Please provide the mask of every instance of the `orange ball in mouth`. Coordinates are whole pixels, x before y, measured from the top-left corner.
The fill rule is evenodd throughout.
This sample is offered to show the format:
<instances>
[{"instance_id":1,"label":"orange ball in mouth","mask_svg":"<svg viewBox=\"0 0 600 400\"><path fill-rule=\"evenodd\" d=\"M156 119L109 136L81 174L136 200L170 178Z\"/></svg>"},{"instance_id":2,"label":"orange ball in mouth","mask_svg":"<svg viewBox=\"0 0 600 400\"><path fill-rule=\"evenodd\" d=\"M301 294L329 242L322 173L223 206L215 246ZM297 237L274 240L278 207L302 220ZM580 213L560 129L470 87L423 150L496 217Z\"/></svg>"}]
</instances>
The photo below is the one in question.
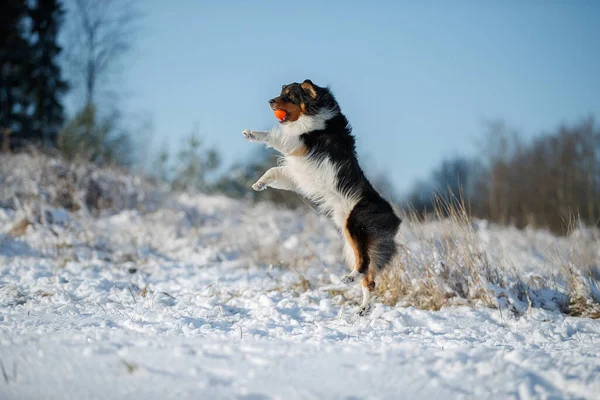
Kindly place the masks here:
<instances>
[{"instance_id":1,"label":"orange ball in mouth","mask_svg":"<svg viewBox=\"0 0 600 400\"><path fill-rule=\"evenodd\" d=\"M274 114L277 119L281 121L283 121L286 117L287 113L285 110L277 109L275 111L274 109Z\"/></svg>"}]
</instances>

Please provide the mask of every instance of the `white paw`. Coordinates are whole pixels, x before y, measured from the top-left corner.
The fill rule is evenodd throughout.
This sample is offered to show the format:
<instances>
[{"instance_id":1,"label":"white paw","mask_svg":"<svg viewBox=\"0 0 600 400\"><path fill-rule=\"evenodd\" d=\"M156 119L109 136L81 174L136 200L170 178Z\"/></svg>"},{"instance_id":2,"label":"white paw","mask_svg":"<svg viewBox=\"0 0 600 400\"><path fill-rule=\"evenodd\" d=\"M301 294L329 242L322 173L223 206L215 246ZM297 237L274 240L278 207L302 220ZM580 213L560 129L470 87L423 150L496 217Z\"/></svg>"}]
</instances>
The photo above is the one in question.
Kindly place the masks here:
<instances>
[{"instance_id":1,"label":"white paw","mask_svg":"<svg viewBox=\"0 0 600 400\"><path fill-rule=\"evenodd\" d=\"M368 306L362 306L358 308L357 315L361 317L362 317L366 316L370 314L372 309L370 304L366 305Z\"/></svg>"},{"instance_id":2,"label":"white paw","mask_svg":"<svg viewBox=\"0 0 600 400\"><path fill-rule=\"evenodd\" d=\"M351 275L345 275L340 278L342 283L347 285L354 282L355 280L355 276Z\"/></svg>"},{"instance_id":3,"label":"white paw","mask_svg":"<svg viewBox=\"0 0 600 400\"><path fill-rule=\"evenodd\" d=\"M256 182L256 183L252 185L252 189L258 192L262 191L267 189L267 185L264 183L260 182Z\"/></svg>"},{"instance_id":4,"label":"white paw","mask_svg":"<svg viewBox=\"0 0 600 400\"><path fill-rule=\"evenodd\" d=\"M253 134L251 130L245 129L247 130L242 131L242 135L249 141L256 141L258 140L256 136Z\"/></svg>"}]
</instances>

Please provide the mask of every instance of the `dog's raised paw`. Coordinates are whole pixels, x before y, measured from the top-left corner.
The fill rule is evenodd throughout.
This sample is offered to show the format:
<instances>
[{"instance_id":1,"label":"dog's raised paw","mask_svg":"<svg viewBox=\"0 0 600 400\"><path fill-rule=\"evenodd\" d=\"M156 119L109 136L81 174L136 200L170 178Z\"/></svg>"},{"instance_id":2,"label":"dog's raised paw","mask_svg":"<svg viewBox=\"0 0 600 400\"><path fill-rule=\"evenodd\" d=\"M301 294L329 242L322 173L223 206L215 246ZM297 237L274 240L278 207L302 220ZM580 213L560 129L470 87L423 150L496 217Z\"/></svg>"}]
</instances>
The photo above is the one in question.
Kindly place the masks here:
<instances>
[{"instance_id":1,"label":"dog's raised paw","mask_svg":"<svg viewBox=\"0 0 600 400\"><path fill-rule=\"evenodd\" d=\"M347 285L354 282L355 281L355 277L351 275L345 275L340 278L342 283Z\"/></svg>"},{"instance_id":2,"label":"dog's raised paw","mask_svg":"<svg viewBox=\"0 0 600 400\"><path fill-rule=\"evenodd\" d=\"M256 182L256 183L252 185L252 189L256 191L262 191L267 189L267 185L261 182Z\"/></svg>"},{"instance_id":3,"label":"dog's raised paw","mask_svg":"<svg viewBox=\"0 0 600 400\"><path fill-rule=\"evenodd\" d=\"M242 131L242 136L243 134L244 138L250 141L254 141L256 140L256 136L250 130L246 129L247 130Z\"/></svg>"}]
</instances>

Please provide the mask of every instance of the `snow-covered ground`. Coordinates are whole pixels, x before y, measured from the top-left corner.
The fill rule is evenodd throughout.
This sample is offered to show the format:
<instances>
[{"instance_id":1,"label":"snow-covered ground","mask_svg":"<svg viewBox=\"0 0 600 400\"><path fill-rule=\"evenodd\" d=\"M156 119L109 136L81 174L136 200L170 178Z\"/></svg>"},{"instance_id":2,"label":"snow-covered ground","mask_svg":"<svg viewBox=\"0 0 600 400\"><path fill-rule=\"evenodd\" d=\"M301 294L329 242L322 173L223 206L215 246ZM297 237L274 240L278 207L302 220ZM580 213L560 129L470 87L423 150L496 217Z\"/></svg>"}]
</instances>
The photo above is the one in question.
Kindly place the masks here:
<instances>
[{"instance_id":1,"label":"snow-covered ground","mask_svg":"<svg viewBox=\"0 0 600 400\"><path fill-rule=\"evenodd\" d=\"M347 270L340 260L341 242L331 224L311 211L295 212L264 204L254 205L222 197L177 195L164 200L163 205L146 210L127 209L98 217L42 206L41 217L22 229L15 229L27 212L9 207L0 208L0 399L202 399L215 398L264 399L531 398L600 398L600 321L532 307L521 315L480 305L445 307L438 312L377 304L370 315L359 319L354 313L361 294L358 287L345 288L338 279ZM556 265L551 252L572 242L538 231L520 231L478 223L476 232L487 252L502 258L524 275L548 279ZM414 252L424 251L419 238L409 232L410 224L403 224L405 246ZM434 221L418 228L431 236L440 230Z\"/></svg>"}]
</instances>

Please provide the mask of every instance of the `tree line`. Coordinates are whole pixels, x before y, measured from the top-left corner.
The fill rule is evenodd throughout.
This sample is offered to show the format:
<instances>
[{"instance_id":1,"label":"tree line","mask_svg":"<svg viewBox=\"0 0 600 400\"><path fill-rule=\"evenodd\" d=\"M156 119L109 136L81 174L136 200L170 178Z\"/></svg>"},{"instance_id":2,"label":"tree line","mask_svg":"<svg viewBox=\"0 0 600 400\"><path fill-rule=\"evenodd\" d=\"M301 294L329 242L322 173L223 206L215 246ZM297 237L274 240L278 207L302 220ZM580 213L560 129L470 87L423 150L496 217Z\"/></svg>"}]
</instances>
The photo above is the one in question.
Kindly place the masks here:
<instances>
[{"instance_id":1,"label":"tree line","mask_svg":"<svg viewBox=\"0 0 600 400\"><path fill-rule=\"evenodd\" d=\"M472 215L503 224L510 224L520 228L530 226L547 228L558 234L566 233L574 216L589 226L600 226L600 129L591 117L577 123L561 126L553 131L541 134L529 141L525 141L503 123L490 123L481 145L479 156L472 159L460 156L445 160L433 171L429 180L416 184L404 203L423 214L433 211L438 198L449 200L461 198L466 204Z\"/></svg>"}]
</instances>

